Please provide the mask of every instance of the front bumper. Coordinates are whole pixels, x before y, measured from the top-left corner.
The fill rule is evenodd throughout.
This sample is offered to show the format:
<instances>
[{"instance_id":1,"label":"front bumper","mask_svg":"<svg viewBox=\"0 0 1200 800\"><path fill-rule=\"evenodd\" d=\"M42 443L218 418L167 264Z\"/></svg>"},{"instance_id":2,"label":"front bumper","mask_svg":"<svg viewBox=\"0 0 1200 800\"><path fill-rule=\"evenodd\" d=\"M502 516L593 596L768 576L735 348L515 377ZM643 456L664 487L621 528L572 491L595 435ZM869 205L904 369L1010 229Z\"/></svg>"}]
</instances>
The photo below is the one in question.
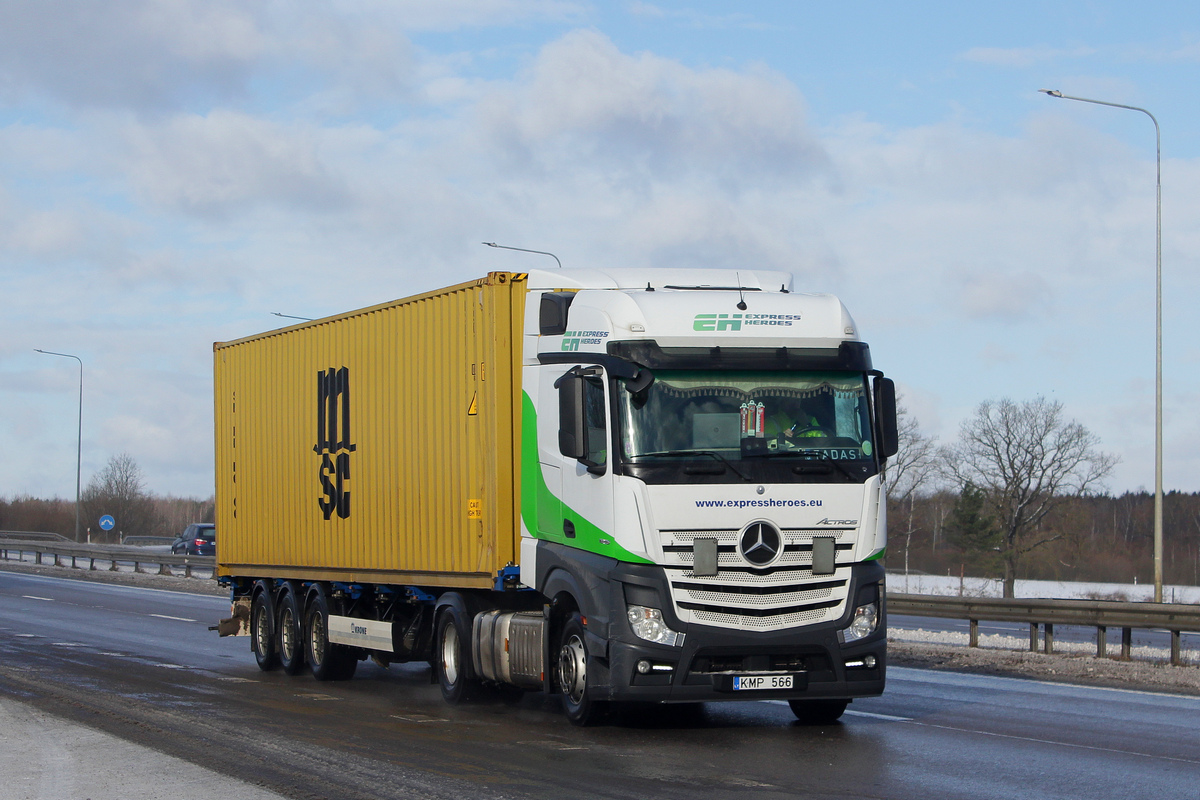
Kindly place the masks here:
<instances>
[{"instance_id":1,"label":"front bumper","mask_svg":"<svg viewBox=\"0 0 1200 800\"><path fill-rule=\"evenodd\" d=\"M607 635L589 636L589 684L593 684L597 698L620 701L683 702L781 698L848 698L876 696L884 691L886 667L886 613L883 589L883 568L876 561L854 566L846 608L839 620L777 631L747 631L684 623L674 613L662 568L623 564L611 577L610 607L607 611ZM624 618L626 602L648 604L655 593L667 625L685 635L682 647L653 644L635 637ZM870 598L878 601L879 621L874 634L843 645L838 633L849 625L855 608ZM733 690L733 676L792 675L792 689ZM649 672L638 671L639 662L649 662Z\"/></svg>"}]
</instances>

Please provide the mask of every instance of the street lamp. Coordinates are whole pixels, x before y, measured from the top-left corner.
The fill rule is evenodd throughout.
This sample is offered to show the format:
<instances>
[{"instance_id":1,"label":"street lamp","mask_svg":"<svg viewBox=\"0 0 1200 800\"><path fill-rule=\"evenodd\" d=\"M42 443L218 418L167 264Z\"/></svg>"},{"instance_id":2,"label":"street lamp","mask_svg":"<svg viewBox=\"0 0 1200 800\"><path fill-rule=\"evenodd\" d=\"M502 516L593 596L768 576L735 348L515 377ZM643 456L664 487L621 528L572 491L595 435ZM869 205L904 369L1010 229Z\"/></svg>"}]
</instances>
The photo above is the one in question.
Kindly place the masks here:
<instances>
[{"instance_id":1,"label":"street lamp","mask_svg":"<svg viewBox=\"0 0 1200 800\"><path fill-rule=\"evenodd\" d=\"M1156 135L1156 343L1155 462L1154 535L1154 570L1155 578L1154 601L1161 603L1163 598L1163 497L1162 480L1163 458L1162 387L1162 310L1161 265L1161 142L1159 124L1151 112L1139 107L1079 97L1065 95L1057 90L1039 89L1038 91L1053 97L1136 111L1146 114L1154 124Z\"/></svg>"},{"instance_id":2,"label":"street lamp","mask_svg":"<svg viewBox=\"0 0 1200 800\"><path fill-rule=\"evenodd\" d=\"M516 251L547 255L555 259L560 269L562 268L561 262L555 254L544 251L540 251L502 245L492 242L483 242L484 245L495 248L512 250Z\"/></svg>"},{"instance_id":3,"label":"street lamp","mask_svg":"<svg viewBox=\"0 0 1200 800\"><path fill-rule=\"evenodd\" d=\"M36 349L35 351L44 354L75 359L79 364L79 406L77 452L77 490L75 508L75 542L81 541L80 507L81 485L81 453L82 431L83 362L78 356Z\"/></svg>"}]
</instances>

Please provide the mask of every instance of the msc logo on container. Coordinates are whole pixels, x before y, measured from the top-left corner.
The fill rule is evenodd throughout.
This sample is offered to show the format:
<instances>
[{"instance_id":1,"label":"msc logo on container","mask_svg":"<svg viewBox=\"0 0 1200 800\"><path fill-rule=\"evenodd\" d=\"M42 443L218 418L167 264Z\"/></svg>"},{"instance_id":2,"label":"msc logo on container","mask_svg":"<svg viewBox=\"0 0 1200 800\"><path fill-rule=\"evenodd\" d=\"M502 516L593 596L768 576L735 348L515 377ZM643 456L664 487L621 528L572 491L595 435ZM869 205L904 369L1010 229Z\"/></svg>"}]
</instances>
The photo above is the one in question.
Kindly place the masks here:
<instances>
[{"instance_id":1,"label":"msc logo on container","mask_svg":"<svg viewBox=\"0 0 1200 800\"><path fill-rule=\"evenodd\" d=\"M317 443L313 449L321 458L318 475L322 496L317 499L325 520L330 520L335 510L339 518L346 519L350 514L350 454L357 450L351 439L350 381L348 368L321 370L317 374Z\"/></svg>"}]
</instances>

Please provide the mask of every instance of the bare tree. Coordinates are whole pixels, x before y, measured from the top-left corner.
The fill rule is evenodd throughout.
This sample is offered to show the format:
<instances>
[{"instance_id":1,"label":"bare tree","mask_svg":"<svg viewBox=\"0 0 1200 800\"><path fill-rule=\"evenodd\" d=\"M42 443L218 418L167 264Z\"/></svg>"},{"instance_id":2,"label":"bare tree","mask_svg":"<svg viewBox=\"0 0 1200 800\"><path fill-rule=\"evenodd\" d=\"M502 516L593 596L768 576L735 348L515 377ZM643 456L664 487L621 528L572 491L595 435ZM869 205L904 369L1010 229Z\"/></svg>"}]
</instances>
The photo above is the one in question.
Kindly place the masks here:
<instances>
[{"instance_id":1,"label":"bare tree","mask_svg":"<svg viewBox=\"0 0 1200 800\"><path fill-rule=\"evenodd\" d=\"M894 501L903 502L919 492L935 478L938 452L936 440L923 434L920 429L918 420L908 412L904 406L898 405L897 410L898 452L887 463L888 497Z\"/></svg>"},{"instance_id":2,"label":"bare tree","mask_svg":"<svg viewBox=\"0 0 1200 800\"><path fill-rule=\"evenodd\" d=\"M145 490L141 471L136 462L129 454L123 453L110 458L106 466L90 480L83 493L82 502L85 517L94 528L98 526L98 519L105 514L113 516L117 524L115 530L106 536L95 532L92 537L117 539L121 535L161 535L162 521L155 507L154 501Z\"/></svg>"},{"instance_id":3,"label":"bare tree","mask_svg":"<svg viewBox=\"0 0 1200 800\"><path fill-rule=\"evenodd\" d=\"M916 529L914 523L914 505L917 495L936 477L937 451L936 440L921 433L918 420L908 412L904 406L897 405L897 427L899 448L897 454L889 460L887 465L888 497L902 509L907 503L906 523L904 535L904 573L908 575L909 552L912 539Z\"/></svg>"},{"instance_id":4,"label":"bare tree","mask_svg":"<svg viewBox=\"0 0 1200 800\"><path fill-rule=\"evenodd\" d=\"M1065 419L1061 403L1040 398L1020 403L1007 399L981 403L973 417L963 422L958 442L942 451L942 464L947 476L962 490L978 491L982 509L998 526L998 554L1003 563L1004 597L1013 597L1017 567L1023 555L1061 537L1059 533L1040 529L1040 524L1064 499L1090 493L1111 471L1119 459L1098 450L1099 439L1078 422Z\"/></svg>"}]
</instances>

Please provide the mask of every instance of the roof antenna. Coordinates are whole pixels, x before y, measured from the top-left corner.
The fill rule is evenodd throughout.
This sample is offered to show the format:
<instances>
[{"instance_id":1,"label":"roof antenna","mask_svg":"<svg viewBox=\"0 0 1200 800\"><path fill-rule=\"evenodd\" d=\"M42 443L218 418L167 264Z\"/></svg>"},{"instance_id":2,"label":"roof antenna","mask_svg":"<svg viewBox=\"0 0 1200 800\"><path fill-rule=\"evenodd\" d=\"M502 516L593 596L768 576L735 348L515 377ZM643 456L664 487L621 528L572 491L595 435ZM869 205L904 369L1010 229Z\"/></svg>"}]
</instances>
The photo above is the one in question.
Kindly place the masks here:
<instances>
[{"instance_id":1,"label":"roof antenna","mask_svg":"<svg viewBox=\"0 0 1200 800\"><path fill-rule=\"evenodd\" d=\"M560 269L562 268L561 262L555 254L549 252L533 250L523 248L500 245L494 242L482 242L482 244L495 248L506 249L523 252L547 255L555 259Z\"/></svg>"},{"instance_id":2,"label":"roof antenna","mask_svg":"<svg viewBox=\"0 0 1200 800\"><path fill-rule=\"evenodd\" d=\"M743 311L747 310L748 307L745 301L744 296L743 288L741 284L740 271L734 274L737 276L739 295L740 299L736 306L739 310Z\"/></svg>"}]
</instances>

